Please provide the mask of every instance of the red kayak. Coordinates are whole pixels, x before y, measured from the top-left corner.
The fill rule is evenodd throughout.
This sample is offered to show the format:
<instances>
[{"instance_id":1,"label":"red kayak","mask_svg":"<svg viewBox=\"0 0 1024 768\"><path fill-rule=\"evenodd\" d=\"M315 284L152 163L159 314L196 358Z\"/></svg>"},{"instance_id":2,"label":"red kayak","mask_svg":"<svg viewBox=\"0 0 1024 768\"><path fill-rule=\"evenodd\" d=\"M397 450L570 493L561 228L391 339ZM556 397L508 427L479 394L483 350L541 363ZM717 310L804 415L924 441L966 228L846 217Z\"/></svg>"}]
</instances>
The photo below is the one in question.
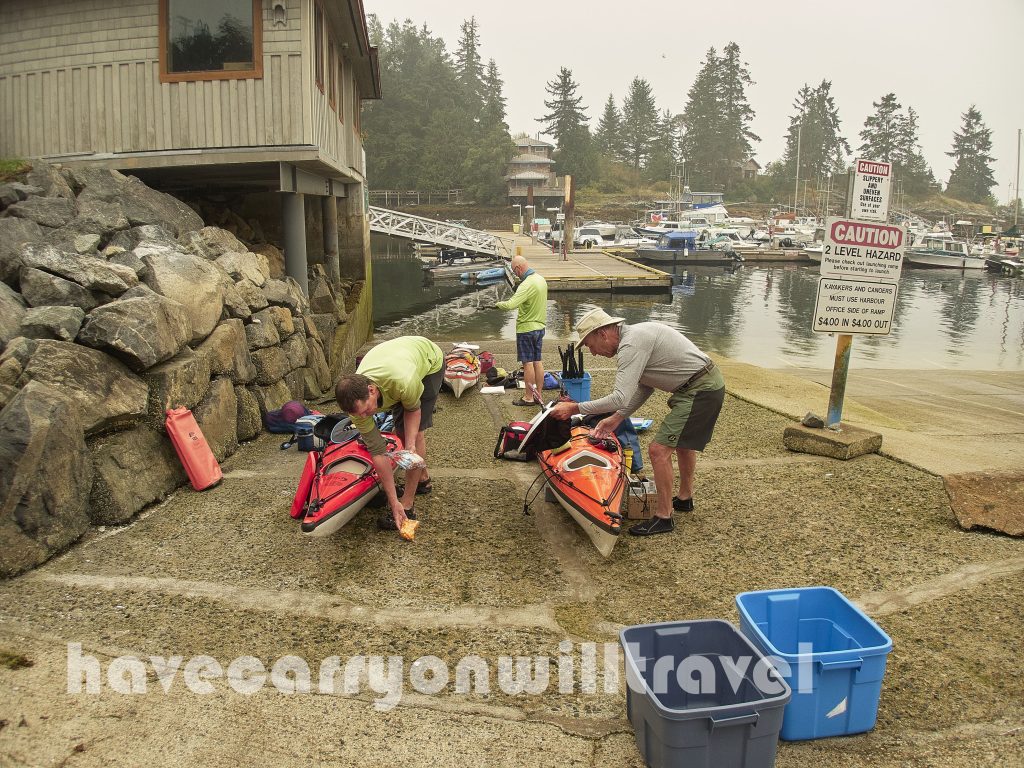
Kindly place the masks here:
<instances>
[{"instance_id":1,"label":"red kayak","mask_svg":"<svg viewBox=\"0 0 1024 768\"><path fill-rule=\"evenodd\" d=\"M312 451L308 455L290 511L292 517L301 520L302 533L318 537L327 536L341 529L376 495L380 487L371 454L354 429L343 442L329 444L322 452ZM390 450L402 450L402 444L397 436L384 433Z\"/></svg>"}]
</instances>

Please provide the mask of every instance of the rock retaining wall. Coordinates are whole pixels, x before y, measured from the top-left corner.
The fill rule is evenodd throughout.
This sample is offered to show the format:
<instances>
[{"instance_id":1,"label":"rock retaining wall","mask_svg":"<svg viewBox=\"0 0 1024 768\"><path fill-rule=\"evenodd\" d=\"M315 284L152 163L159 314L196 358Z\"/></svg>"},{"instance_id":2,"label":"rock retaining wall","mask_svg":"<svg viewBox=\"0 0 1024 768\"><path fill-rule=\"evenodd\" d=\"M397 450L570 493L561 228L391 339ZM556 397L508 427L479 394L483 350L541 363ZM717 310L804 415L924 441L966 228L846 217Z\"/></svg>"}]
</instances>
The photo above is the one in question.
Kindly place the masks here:
<instances>
[{"instance_id":1,"label":"rock retaining wall","mask_svg":"<svg viewBox=\"0 0 1024 768\"><path fill-rule=\"evenodd\" d=\"M312 400L329 391L337 372L348 365L348 356L369 335L368 300L362 284L348 280L331 287L320 265L313 266L308 301L293 280L282 276L280 252L270 244L253 251L230 231L206 225L191 207L116 171L65 169L37 162L24 183L0 184L0 573L9 576L33 567L75 541L92 524L120 524L187 481L163 427L165 409L182 406L192 409L219 461L262 430L262 414L292 399Z\"/></svg>"}]
</instances>

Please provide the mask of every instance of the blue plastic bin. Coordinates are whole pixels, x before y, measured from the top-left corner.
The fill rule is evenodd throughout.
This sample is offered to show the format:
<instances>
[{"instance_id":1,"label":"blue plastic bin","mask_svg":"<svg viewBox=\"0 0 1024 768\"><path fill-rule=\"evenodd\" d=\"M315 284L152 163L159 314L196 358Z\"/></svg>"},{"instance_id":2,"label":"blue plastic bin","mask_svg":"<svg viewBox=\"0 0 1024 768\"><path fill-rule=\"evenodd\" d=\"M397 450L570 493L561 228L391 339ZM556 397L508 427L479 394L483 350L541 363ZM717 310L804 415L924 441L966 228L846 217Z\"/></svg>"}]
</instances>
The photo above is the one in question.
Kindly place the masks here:
<instances>
[{"instance_id":1,"label":"blue plastic bin","mask_svg":"<svg viewBox=\"0 0 1024 768\"><path fill-rule=\"evenodd\" d=\"M874 728L888 653L892 650L892 641L880 627L837 590L826 586L740 593L735 599L740 616L741 631L765 654L784 663L777 665L794 693L786 709L780 738L791 741L813 739L865 732Z\"/></svg>"},{"instance_id":2,"label":"blue plastic bin","mask_svg":"<svg viewBox=\"0 0 1024 768\"><path fill-rule=\"evenodd\" d=\"M585 371L583 377L574 379L566 378L562 378L562 386L570 397L577 402L582 402L590 400L591 386L591 374Z\"/></svg>"},{"instance_id":3,"label":"blue plastic bin","mask_svg":"<svg viewBox=\"0 0 1024 768\"><path fill-rule=\"evenodd\" d=\"M758 650L734 625L717 619L629 626L619 633L624 652L627 687L627 715L634 730L636 745L647 764L656 768L681 767L722 768L771 768L774 763L785 703L790 699L790 689Z\"/></svg>"}]
</instances>

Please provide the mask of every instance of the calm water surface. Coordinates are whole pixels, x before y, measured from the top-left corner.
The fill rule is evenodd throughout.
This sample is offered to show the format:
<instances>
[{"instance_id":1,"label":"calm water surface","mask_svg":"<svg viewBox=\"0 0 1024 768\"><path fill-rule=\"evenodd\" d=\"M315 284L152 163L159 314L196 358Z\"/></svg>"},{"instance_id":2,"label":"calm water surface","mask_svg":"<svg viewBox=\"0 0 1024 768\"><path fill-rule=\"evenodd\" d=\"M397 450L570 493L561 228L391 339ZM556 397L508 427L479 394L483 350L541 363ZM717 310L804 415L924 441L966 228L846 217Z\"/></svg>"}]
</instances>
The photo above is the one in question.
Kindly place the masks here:
<instances>
[{"instance_id":1,"label":"calm water surface","mask_svg":"<svg viewBox=\"0 0 1024 768\"><path fill-rule=\"evenodd\" d=\"M811 331L818 276L818 266L777 265L743 266L733 271L720 267L679 268L670 294L552 293L548 305L548 337L568 338L577 318L596 305L633 323L655 319L682 331L703 349L763 367L780 368L790 366L832 368L836 337ZM888 336L854 336L852 365L880 368L992 370L1024 370L1024 279L958 271L905 269L901 278L892 331ZM391 244L375 247L374 268L374 306L376 333L380 339L403 334L425 335L436 340L484 342L489 339L515 339L514 314L493 309L493 303L511 294L504 284L483 287L462 285L456 278L424 284L419 261L411 252Z\"/></svg>"}]
</instances>

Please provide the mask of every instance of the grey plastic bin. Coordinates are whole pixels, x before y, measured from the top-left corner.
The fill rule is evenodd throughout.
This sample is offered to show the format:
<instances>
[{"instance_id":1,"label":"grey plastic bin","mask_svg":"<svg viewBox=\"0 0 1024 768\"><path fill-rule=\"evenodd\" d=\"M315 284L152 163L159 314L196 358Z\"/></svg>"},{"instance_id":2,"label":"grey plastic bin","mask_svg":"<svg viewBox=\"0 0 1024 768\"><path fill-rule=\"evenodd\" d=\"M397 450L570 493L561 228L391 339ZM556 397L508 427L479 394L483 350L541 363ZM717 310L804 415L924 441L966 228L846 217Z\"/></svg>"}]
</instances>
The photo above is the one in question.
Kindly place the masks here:
<instances>
[{"instance_id":1,"label":"grey plastic bin","mask_svg":"<svg viewBox=\"0 0 1024 768\"><path fill-rule=\"evenodd\" d=\"M774 763L784 709L792 691L759 650L731 624L720 619L650 624L627 627L619 633L624 652L627 687L627 713L635 734L636 743L647 764L656 768L770 768Z\"/></svg>"}]
</instances>

